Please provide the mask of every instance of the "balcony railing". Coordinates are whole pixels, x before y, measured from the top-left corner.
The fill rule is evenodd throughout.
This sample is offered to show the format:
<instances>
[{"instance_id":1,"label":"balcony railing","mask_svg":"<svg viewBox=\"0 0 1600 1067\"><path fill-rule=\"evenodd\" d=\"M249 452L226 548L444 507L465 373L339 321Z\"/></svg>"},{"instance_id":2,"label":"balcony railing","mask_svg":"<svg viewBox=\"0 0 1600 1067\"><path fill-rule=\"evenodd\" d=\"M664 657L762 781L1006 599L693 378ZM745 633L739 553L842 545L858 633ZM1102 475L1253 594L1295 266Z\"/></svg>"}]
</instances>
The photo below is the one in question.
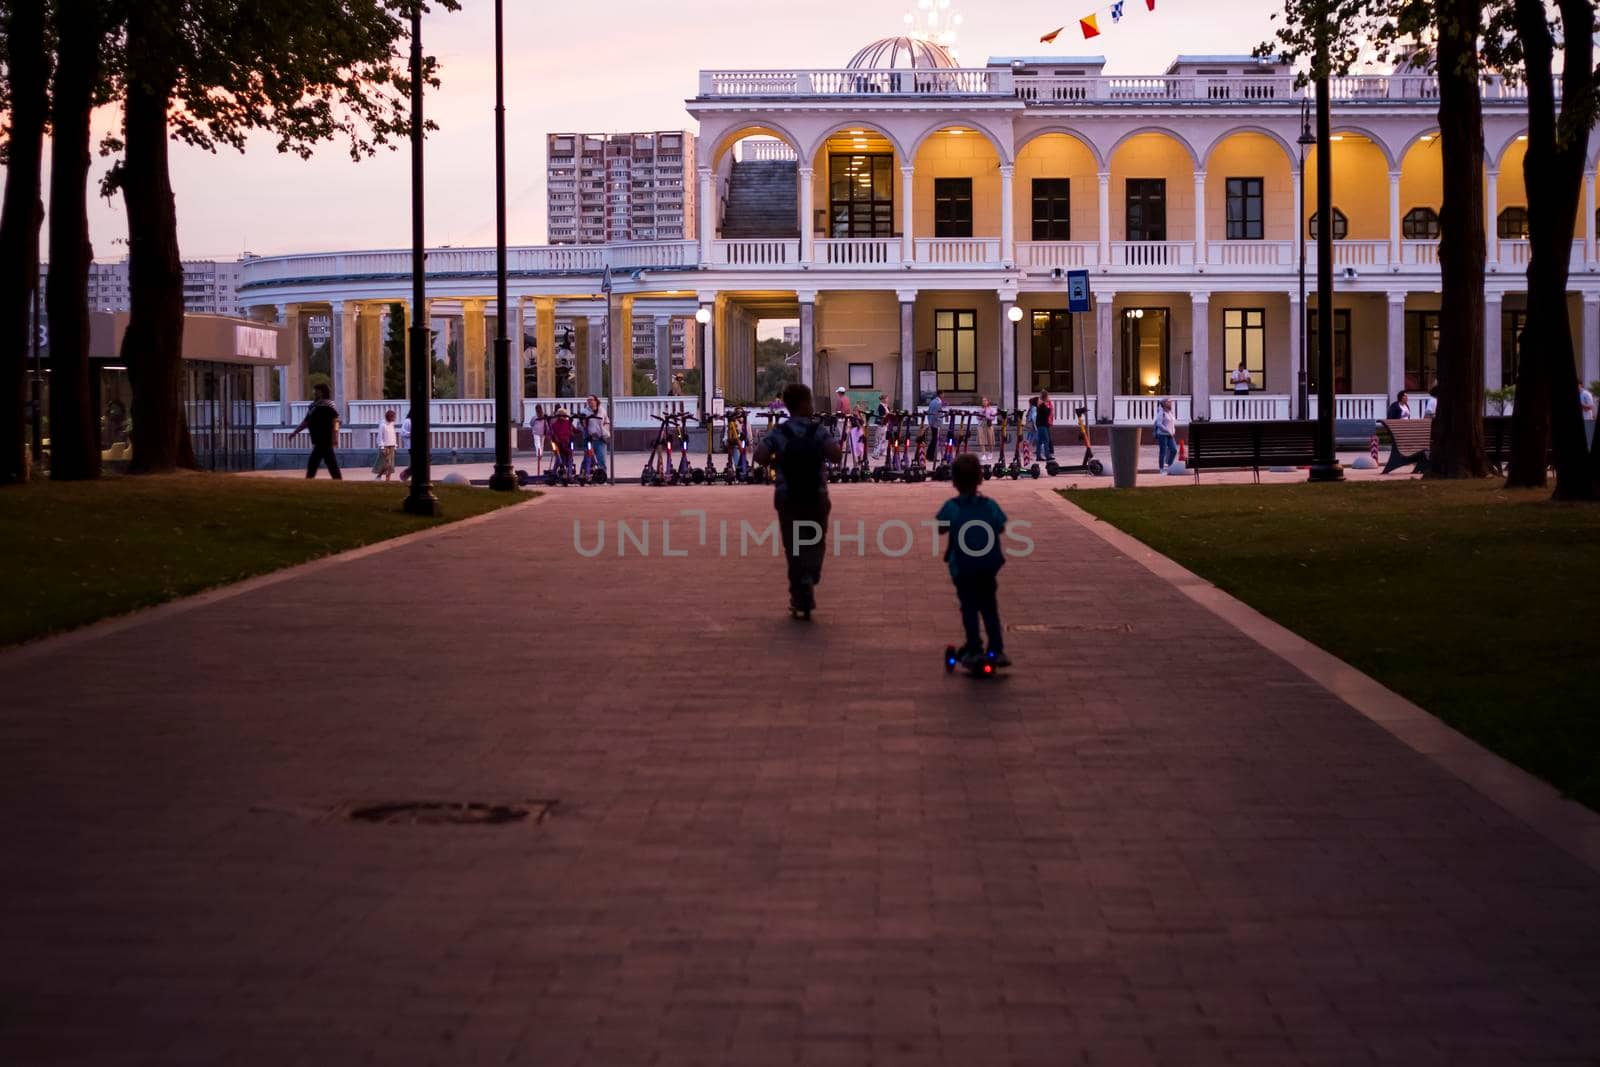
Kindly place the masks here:
<instances>
[{"instance_id":1,"label":"balcony railing","mask_svg":"<svg viewBox=\"0 0 1600 1067\"><path fill-rule=\"evenodd\" d=\"M921 238L914 241L916 263L924 265L982 266L1000 263L1000 238Z\"/></svg>"},{"instance_id":2,"label":"balcony railing","mask_svg":"<svg viewBox=\"0 0 1600 1067\"><path fill-rule=\"evenodd\" d=\"M1066 241L1062 242L1019 242L1016 247L1017 266L1027 269L1081 269L1096 266L1099 262L1099 246L1097 241Z\"/></svg>"},{"instance_id":3,"label":"balcony railing","mask_svg":"<svg viewBox=\"0 0 1600 1067\"><path fill-rule=\"evenodd\" d=\"M800 244L798 240L769 239L738 239L734 240L717 240L712 243L711 263L723 266L776 267L798 263L800 259Z\"/></svg>"},{"instance_id":4,"label":"balcony railing","mask_svg":"<svg viewBox=\"0 0 1600 1067\"><path fill-rule=\"evenodd\" d=\"M1385 417L1389 398L1381 394L1337 394L1335 398L1335 419L1339 421L1376 421ZM1310 419L1315 419L1319 410L1319 398L1315 392L1310 392L1308 410Z\"/></svg>"},{"instance_id":5,"label":"balcony railing","mask_svg":"<svg viewBox=\"0 0 1600 1067\"><path fill-rule=\"evenodd\" d=\"M1210 418L1214 421L1264 421L1288 419L1290 414L1290 396L1283 394L1264 394L1214 396L1210 398Z\"/></svg>"},{"instance_id":6,"label":"balcony railing","mask_svg":"<svg viewBox=\"0 0 1600 1067\"><path fill-rule=\"evenodd\" d=\"M1275 241L1242 240L1238 241L1213 241L1208 244L1207 263L1216 266L1260 268L1293 266L1297 264L1297 253L1294 243L1290 241ZM1312 247L1308 243L1308 257Z\"/></svg>"},{"instance_id":7,"label":"balcony railing","mask_svg":"<svg viewBox=\"0 0 1600 1067\"><path fill-rule=\"evenodd\" d=\"M873 70L795 69L771 71L729 70L700 72L700 98L888 95L1014 97L1036 107L1056 107L1082 103L1170 104L1196 103L1253 106L1278 102L1295 107L1310 94L1310 87L1297 87L1293 74L1216 75L1089 76L1033 74L1008 68L939 69L935 70ZM1431 75L1400 73L1344 76L1331 79L1331 97L1342 104L1438 101L1438 80ZM1525 87L1494 76L1482 80L1485 102L1525 99Z\"/></svg>"},{"instance_id":8,"label":"balcony railing","mask_svg":"<svg viewBox=\"0 0 1600 1067\"><path fill-rule=\"evenodd\" d=\"M1141 396L1122 395L1113 398L1113 421L1118 424L1130 424L1148 426L1153 423L1163 396ZM1192 421L1192 398L1188 396L1173 396L1175 420L1182 425Z\"/></svg>"},{"instance_id":9,"label":"balcony railing","mask_svg":"<svg viewBox=\"0 0 1600 1067\"><path fill-rule=\"evenodd\" d=\"M1195 246L1193 241L1112 241L1111 246L1111 265L1121 267L1173 269L1194 266Z\"/></svg>"},{"instance_id":10,"label":"balcony railing","mask_svg":"<svg viewBox=\"0 0 1600 1067\"><path fill-rule=\"evenodd\" d=\"M901 238L823 238L815 240L815 258L818 263L836 267L878 267L902 263Z\"/></svg>"}]
</instances>

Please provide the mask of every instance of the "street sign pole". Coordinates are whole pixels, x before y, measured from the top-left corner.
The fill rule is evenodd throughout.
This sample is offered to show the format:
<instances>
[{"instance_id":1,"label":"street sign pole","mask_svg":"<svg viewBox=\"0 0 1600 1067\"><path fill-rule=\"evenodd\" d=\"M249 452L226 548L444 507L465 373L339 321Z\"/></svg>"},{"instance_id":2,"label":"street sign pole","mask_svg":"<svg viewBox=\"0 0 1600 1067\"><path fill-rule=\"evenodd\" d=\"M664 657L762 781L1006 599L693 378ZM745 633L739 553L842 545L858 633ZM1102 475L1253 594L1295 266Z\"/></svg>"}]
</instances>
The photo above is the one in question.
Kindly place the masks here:
<instances>
[{"instance_id":1,"label":"street sign pole","mask_svg":"<svg viewBox=\"0 0 1600 1067\"><path fill-rule=\"evenodd\" d=\"M1089 312L1091 299L1089 273L1085 271L1070 271L1067 276L1068 282L1068 309L1077 321L1078 333L1079 382L1082 400L1079 406L1087 410L1087 384L1085 370L1084 355L1083 320L1080 316Z\"/></svg>"}]
</instances>

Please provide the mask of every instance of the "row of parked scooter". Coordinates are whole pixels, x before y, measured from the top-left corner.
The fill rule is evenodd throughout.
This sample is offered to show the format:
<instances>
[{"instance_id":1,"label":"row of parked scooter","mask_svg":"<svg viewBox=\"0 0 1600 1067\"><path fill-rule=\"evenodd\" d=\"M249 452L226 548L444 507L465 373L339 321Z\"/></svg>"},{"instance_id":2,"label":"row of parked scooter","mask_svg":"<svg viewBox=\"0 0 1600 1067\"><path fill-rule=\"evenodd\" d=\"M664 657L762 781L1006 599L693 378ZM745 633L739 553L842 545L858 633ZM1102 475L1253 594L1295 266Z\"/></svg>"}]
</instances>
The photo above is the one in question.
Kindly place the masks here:
<instances>
[{"instance_id":1,"label":"row of parked scooter","mask_svg":"<svg viewBox=\"0 0 1600 1067\"><path fill-rule=\"evenodd\" d=\"M840 463L829 465L829 480L835 482L901 482L947 481L956 457L977 449L984 413L977 410L947 409L936 428L923 413L893 410L879 428L880 439L874 442L859 414L831 414L811 416L827 425L844 447ZM644 486L727 484L769 484L775 479L772 469L754 461L755 441L750 428L750 411L741 408L707 419L682 410L655 416L662 424L640 477ZM1085 408L1079 407L1076 415L1085 452L1081 464L1061 464L1051 456L1040 463L1023 410L995 414L993 452L984 457L983 470L986 480L1080 473L1099 475L1105 471L1089 443ZM692 422L707 427L707 448L703 467L690 458L687 426ZM725 453L720 467L712 446L719 423L724 429ZM758 415L766 420L763 436L789 415L768 410Z\"/></svg>"}]
</instances>

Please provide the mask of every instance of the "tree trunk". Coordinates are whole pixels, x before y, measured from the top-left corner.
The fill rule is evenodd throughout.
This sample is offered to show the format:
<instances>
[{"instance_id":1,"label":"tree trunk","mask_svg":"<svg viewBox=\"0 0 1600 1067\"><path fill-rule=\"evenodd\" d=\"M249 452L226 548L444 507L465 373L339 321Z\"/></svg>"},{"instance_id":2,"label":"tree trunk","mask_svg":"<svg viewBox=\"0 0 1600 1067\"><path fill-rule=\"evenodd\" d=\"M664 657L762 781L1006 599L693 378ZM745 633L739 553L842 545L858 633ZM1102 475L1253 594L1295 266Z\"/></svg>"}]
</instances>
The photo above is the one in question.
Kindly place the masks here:
<instances>
[{"instance_id":1,"label":"tree trunk","mask_svg":"<svg viewBox=\"0 0 1600 1067\"><path fill-rule=\"evenodd\" d=\"M1587 124L1576 123L1574 129L1559 130L1552 62L1555 46L1542 0L1517 0L1514 9L1518 36L1523 46L1528 92L1528 139L1524 166L1529 218L1528 315L1524 333L1514 416L1513 451L1507 486L1543 486L1552 435L1555 450L1558 499L1593 499L1595 490L1577 395L1578 381L1566 294L1571 252L1587 146ZM1592 9L1585 0L1561 0L1562 23L1570 30L1564 62L1563 89L1576 95L1562 106L1583 110L1592 66Z\"/></svg>"},{"instance_id":2,"label":"tree trunk","mask_svg":"<svg viewBox=\"0 0 1600 1067\"><path fill-rule=\"evenodd\" d=\"M1481 0L1439 0L1437 60L1440 102L1439 111L1443 193L1441 206L1439 255L1443 314L1440 318L1437 409L1433 423L1427 475L1438 478L1484 478L1488 473L1483 434L1484 385L1484 276L1486 252L1484 215L1482 110L1477 41L1482 22Z\"/></svg>"},{"instance_id":3,"label":"tree trunk","mask_svg":"<svg viewBox=\"0 0 1600 1067\"><path fill-rule=\"evenodd\" d=\"M0 486L27 480L24 407L27 394L27 366L33 322L33 297L37 286L40 251L42 142L48 111L49 56L45 49L43 1L36 3L12 3L5 29L8 48L8 73L11 107L4 202L0 210Z\"/></svg>"},{"instance_id":4,"label":"tree trunk","mask_svg":"<svg viewBox=\"0 0 1600 1067\"><path fill-rule=\"evenodd\" d=\"M184 410L182 350L184 321L183 274L178 242L175 203L168 165L167 111L171 84L161 77L131 78L126 91L122 183L129 233L129 278L131 315L120 353L129 369L133 394L130 473L157 473L196 467ZM137 57L149 44L135 40L142 19L130 18L129 71L137 73Z\"/></svg>"},{"instance_id":5,"label":"tree trunk","mask_svg":"<svg viewBox=\"0 0 1600 1067\"><path fill-rule=\"evenodd\" d=\"M87 277L93 256L89 241L86 199L90 165L91 113L100 70L99 53L104 35L93 4L60 4L56 21L57 50L52 109L52 160L50 186L49 270L47 294L50 347L50 382L51 478L58 480L96 479L101 472L97 422L91 409Z\"/></svg>"}]
</instances>

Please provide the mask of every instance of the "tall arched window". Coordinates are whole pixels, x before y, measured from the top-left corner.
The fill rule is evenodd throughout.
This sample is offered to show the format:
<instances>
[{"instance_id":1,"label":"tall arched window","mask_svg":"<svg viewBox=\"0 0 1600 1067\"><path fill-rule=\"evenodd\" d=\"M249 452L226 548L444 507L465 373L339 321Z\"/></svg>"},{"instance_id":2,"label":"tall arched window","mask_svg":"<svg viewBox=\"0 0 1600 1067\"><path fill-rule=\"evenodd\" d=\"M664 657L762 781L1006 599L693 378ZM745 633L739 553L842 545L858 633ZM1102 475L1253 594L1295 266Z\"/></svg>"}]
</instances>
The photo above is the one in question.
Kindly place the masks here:
<instances>
[{"instance_id":1,"label":"tall arched window","mask_svg":"<svg viewBox=\"0 0 1600 1067\"><path fill-rule=\"evenodd\" d=\"M1497 234L1500 239L1526 239L1529 235L1528 210L1522 206L1508 206L1500 212L1497 222Z\"/></svg>"},{"instance_id":2,"label":"tall arched window","mask_svg":"<svg viewBox=\"0 0 1600 1067\"><path fill-rule=\"evenodd\" d=\"M1346 238L1348 231L1348 223L1345 214L1335 206L1332 210L1332 222L1331 235L1334 240L1342 240ZM1308 227L1309 237L1314 240L1318 238L1318 215L1314 212L1310 218Z\"/></svg>"},{"instance_id":3,"label":"tall arched window","mask_svg":"<svg viewBox=\"0 0 1600 1067\"><path fill-rule=\"evenodd\" d=\"M1418 240L1437 239L1440 233L1438 216L1434 209L1427 207L1416 207L1407 212L1402 220L1402 234L1404 238Z\"/></svg>"}]
</instances>

